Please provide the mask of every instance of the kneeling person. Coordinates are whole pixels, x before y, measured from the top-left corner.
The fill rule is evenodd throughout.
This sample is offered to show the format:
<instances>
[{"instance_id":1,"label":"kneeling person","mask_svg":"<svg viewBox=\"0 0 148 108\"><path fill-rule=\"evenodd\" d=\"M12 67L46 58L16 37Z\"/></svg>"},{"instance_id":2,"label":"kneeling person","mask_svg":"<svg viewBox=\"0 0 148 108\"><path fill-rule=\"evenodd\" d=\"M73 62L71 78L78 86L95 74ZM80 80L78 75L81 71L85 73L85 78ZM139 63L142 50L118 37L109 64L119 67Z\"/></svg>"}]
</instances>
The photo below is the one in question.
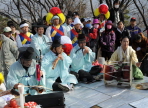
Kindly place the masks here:
<instances>
[{"instance_id":1,"label":"kneeling person","mask_svg":"<svg viewBox=\"0 0 148 108\"><path fill-rule=\"evenodd\" d=\"M89 47L86 46L86 42L85 35L83 34L79 34L78 39L78 45L75 46L72 50L70 54L70 58L72 59L71 69L71 73L77 76L77 77L80 81L84 81L86 83L93 82L95 80L100 80L100 77L98 75L100 72L101 70L98 65L97 68L95 65L93 68L92 64L93 60L94 62L95 57L95 53L93 52L92 51ZM95 70L94 68L96 68L96 71L93 70Z\"/></svg>"},{"instance_id":2,"label":"kneeling person","mask_svg":"<svg viewBox=\"0 0 148 108\"><path fill-rule=\"evenodd\" d=\"M20 59L13 64L11 65L7 78L7 88L10 89L15 88L13 89L18 89L18 85L21 84L23 84L25 86L32 86L43 85L43 78L41 78L41 81L37 81L36 76L36 61L32 59L33 53L34 51L32 47L28 47L26 51L24 51ZM29 94L34 95L38 93L33 89L29 87L25 87L24 90L25 94L27 93L31 93ZM43 76L43 74L40 70L40 75Z\"/></svg>"},{"instance_id":3,"label":"kneeling person","mask_svg":"<svg viewBox=\"0 0 148 108\"><path fill-rule=\"evenodd\" d=\"M62 37L55 36L54 40L52 44L51 49L48 53L46 53L42 61L42 72L43 70L46 74L46 87L49 88L54 90L52 91L64 91L68 92L71 88L72 89L73 84L77 84L77 80L75 76L71 74L69 74L68 69L69 71L69 67L72 61L71 60L69 56L68 56L63 52L62 51L62 45L60 43L60 38ZM55 68L54 69L51 67L55 66Z\"/></svg>"}]
</instances>

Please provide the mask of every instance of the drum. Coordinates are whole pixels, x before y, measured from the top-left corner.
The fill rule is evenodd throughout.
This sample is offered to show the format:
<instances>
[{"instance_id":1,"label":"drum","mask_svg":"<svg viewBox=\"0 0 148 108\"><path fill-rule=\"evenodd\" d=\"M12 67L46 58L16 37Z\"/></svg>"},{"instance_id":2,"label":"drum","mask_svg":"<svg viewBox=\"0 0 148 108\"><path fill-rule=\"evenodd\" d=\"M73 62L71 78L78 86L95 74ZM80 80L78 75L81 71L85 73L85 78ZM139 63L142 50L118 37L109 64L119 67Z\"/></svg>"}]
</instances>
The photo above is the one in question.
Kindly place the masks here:
<instances>
[{"instance_id":1,"label":"drum","mask_svg":"<svg viewBox=\"0 0 148 108\"><path fill-rule=\"evenodd\" d=\"M122 71L123 73L123 79L127 79L129 82L130 78L130 66L124 66Z\"/></svg>"},{"instance_id":2,"label":"drum","mask_svg":"<svg viewBox=\"0 0 148 108\"><path fill-rule=\"evenodd\" d=\"M104 72L104 76L105 80L111 81L112 79L113 81L113 77L112 76L114 75L113 70L114 72L114 67L111 65L104 65L105 71Z\"/></svg>"}]
</instances>

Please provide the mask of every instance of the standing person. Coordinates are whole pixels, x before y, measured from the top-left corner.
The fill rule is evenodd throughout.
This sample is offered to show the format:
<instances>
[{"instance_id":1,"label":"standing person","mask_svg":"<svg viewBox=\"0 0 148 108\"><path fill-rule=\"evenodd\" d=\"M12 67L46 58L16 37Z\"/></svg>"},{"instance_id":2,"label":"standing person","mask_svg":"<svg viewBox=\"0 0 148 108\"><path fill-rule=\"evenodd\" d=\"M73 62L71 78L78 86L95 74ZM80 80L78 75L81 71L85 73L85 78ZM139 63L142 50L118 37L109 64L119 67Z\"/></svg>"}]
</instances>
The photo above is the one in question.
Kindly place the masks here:
<instances>
[{"instance_id":1,"label":"standing person","mask_svg":"<svg viewBox=\"0 0 148 108\"><path fill-rule=\"evenodd\" d=\"M120 45L121 47L121 42L120 41L122 37L127 36L130 38L131 37L129 32L125 27L122 21L119 21L117 24L117 28L115 30L116 38L115 45L115 49L117 49Z\"/></svg>"},{"instance_id":2,"label":"standing person","mask_svg":"<svg viewBox=\"0 0 148 108\"><path fill-rule=\"evenodd\" d=\"M4 76L5 80L6 80L9 69L10 66L15 62L18 57L18 49L16 45L11 39L7 37L3 34L1 34L0 37L0 62L1 60L0 65L0 72L2 72ZM5 27L5 31L7 30Z\"/></svg>"},{"instance_id":3,"label":"standing person","mask_svg":"<svg viewBox=\"0 0 148 108\"><path fill-rule=\"evenodd\" d=\"M147 37L145 37L141 32L140 34L136 34L134 37L134 40L132 44L132 47L136 52L138 60L141 61L142 59L148 51L148 41Z\"/></svg>"},{"instance_id":4,"label":"standing person","mask_svg":"<svg viewBox=\"0 0 148 108\"><path fill-rule=\"evenodd\" d=\"M77 12L75 12L72 14L73 18L73 19L78 18L79 18L79 13Z\"/></svg>"},{"instance_id":5,"label":"standing person","mask_svg":"<svg viewBox=\"0 0 148 108\"><path fill-rule=\"evenodd\" d=\"M81 28L81 24L82 24L79 18L76 17L74 20L74 24L73 22L74 26L72 30L71 28L71 30L68 34L68 35L70 38L72 42L73 47L76 46L78 41L77 40L79 34L83 34L83 29Z\"/></svg>"},{"instance_id":6,"label":"standing person","mask_svg":"<svg viewBox=\"0 0 148 108\"><path fill-rule=\"evenodd\" d=\"M99 28L100 24L98 19L94 19L93 21L93 25L92 23L93 27L90 31L89 35L91 39L90 42L90 47L94 53L95 52L97 51L97 46L99 43L98 44L99 40Z\"/></svg>"},{"instance_id":7,"label":"standing person","mask_svg":"<svg viewBox=\"0 0 148 108\"><path fill-rule=\"evenodd\" d=\"M112 21L108 20L105 27L105 31L101 34L100 41L102 53L102 56L106 59L104 60L109 60L111 56L114 51L115 39L115 34L113 30L112 29L112 25L113 27Z\"/></svg>"},{"instance_id":8,"label":"standing person","mask_svg":"<svg viewBox=\"0 0 148 108\"><path fill-rule=\"evenodd\" d=\"M42 34L44 33L44 27L46 26L39 24L35 27L37 27L37 32L33 37L31 43L31 47L34 48L34 57L35 59L37 55L39 58L40 54L40 50L41 52L42 56L41 54L42 58L47 52L49 52L50 47L49 43L49 39L46 35Z\"/></svg>"},{"instance_id":9,"label":"standing person","mask_svg":"<svg viewBox=\"0 0 148 108\"><path fill-rule=\"evenodd\" d=\"M91 71L93 66L92 63L94 61L95 57L95 53L93 52L92 51L89 47L86 46L86 43L85 34L79 34L78 39L78 45L75 46L72 50L70 54L70 58L72 59L71 67L70 69L72 74L74 74L77 78L78 79L81 81L84 81L85 83L92 82L95 80L97 80L97 76L100 72L100 71L96 69L98 71L93 72Z\"/></svg>"},{"instance_id":10,"label":"standing person","mask_svg":"<svg viewBox=\"0 0 148 108\"><path fill-rule=\"evenodd\" d=\"M7 88L10 89L18 89L18 87L21 83L22 84L25 86L40 86L44 85L45 87L45 84L43 79L45 78L44 74L41 70L40 73L41 80L37 82L36 75L36 61L32 59L33 53L34 51L32 47L28 47L23 53L20 59L11 65L7 78L8 79L7 82ZM32 95L38 94L36 93L38 92L31 87L25 87L24 90L24 94L30 93Z\"/></svg>"},{"instance_id":11,"label":"standing person","mask_svg":"<svg viewBox=\"0 0 148 108\"><path fill-rule=\"evenodd\" d=\"M89 48L90 46L90 42L91 38L89 34L92 28L91 20L92 19L88 17L86 18L85 19L85 24L83 28L84 33L86 37L86 44Z\"/></svg>"},{"instance_id":12,"label":"standing person","mask_svg":"<svg viewBox=\"0 0 148 108\"><path fill-rule=\"evenodd\" d=\"M61 37L57 36L55 36L55 38L51 46L51 50L47 53L45 55L42 61L42 71L46 73L46 87L52 89L54 90L52 91L65 91L67 92L72 89L73 85L76 84L77 84L77 80L75 76L70 74L69 75L68 69L69 71L69 67L72 61L71 61L70 57L65 54L62 50L62 45L60 43ZM53 70L52 68L55 64L55 68ZM58 60L57 64L54 63Z\"/></svg>"},{"instance_id":13,"label":"standing person","mask_svg":"<svg viewBox=\"0 0 148 108\"><path fill-rule=\"evenodd\" d=\"M24 49L25 47L25 49L30 46L31 42L31 38L33 37L33 34L27 31L29 31L29 25L25 22L27 21L22 21L20 24L21 33L18 35L17 34L16 40L18 48Z\"/></svg>"},{"instance_id":14,"label":"standing person","mask_svg":"<svg viewBox=\"0 0 148 108\"><path fill-rule=\"evenodd\" d=\"M7 26L11 28L12 32L13 41L14 40L16 40L16 36L21 33L17 30L16 31L16 26L12 21L8 21L7 24Z\"/></svg>"},{"instance_id":15,"label":"standing person","mask_svg":"<svg viewBox=\"0 0 148 108\"><path fill-rule=\"evenodd\" d=\"M125 28L128 29L130 31L131 37L131 45L134 39L134 36L139 33L141 33L141 29L137 26L136 25L136 18L132 17L130 21L130 25Z\"/></svg>"},{"instance_id":16,"label":"standing person","mask_svg":"<svg viewBox=\"0 0 148 108\"><path fill-rule=\"evenodd\" d=\"M45 32L46 36L50 37L49 38L49 40L51 43L54 39L54 36L65 36L63 35L67 36L67 31L65 27L61 25L65 22L65 16L64 15L58 7L53 7L51 8L49 13L47 13L46 18L47 23L51 25L52 26L49 26L46 30L46 34Z\"/></svg>"},{"instance_id":17,"label":"standing person","mask_svg":"<svg viewBox=\"0 0 148 108\"><path fill-rule=\"evenodd\" d=\"M3 34L14 42L15 42L15 40L13 36L12 35L12 29L9 27L5 27L3 31Z\"/></svg>"},{"instance_id":18,"label":"standing person","mask_svg":"<svg viewBox=\"0 0 148 108\"><path fill-rule=\"evenodd\" d=\"M119 0L115 0L113 3L113 7L110 11L110 18L108 19L112 21L114 26L117 27L117 23L120 21L124 22L124 15L122 10L121 10L119 6L120 6L120 1Z\"/></svg>"},{"instance_id":19,"label":"standing person","mask_svg":"<svg viewBox=\"0 0 148 108\"><path fill-rule=\"evenodd\" d=\"M98 8L96 9L95 9L94 13L95 17L99 19L100 24L99 29L100 29L100 33L102 33L105 29L105 25L107 21L108 18L109 20L110 14L110 13L108 9L108 6L105 4L100 4Z\"/></svg>"},{"instance_id":20,"label":"standing person","mask_svg":"<svg viewBox=\"0 0 148 108\"><path fill-rule=\"evenodd\" d=\"M72 17L70 16L66 16L66 22L62 25L66 28L67 32L67 33L70 32L71 28L72 30Z\"/></svg>"}]
</instances>

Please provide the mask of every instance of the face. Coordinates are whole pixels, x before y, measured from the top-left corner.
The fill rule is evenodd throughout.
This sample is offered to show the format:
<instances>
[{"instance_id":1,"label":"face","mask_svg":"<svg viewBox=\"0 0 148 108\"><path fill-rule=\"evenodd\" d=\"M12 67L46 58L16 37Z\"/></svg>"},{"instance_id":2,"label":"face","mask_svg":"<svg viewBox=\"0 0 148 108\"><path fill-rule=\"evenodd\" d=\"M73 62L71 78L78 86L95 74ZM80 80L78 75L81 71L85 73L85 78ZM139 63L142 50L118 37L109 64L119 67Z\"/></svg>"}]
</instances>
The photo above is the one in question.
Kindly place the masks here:
<instances>
[{"instance_id":1,"label":"face","mask_svg":"<svg viewBox=\"0 0 148 108\"><path fill-rule=\"evenodd\" d=\"M40 36L41 35L44 33L44 28L43 27L39 27L38 29L37 27L37 32Z\"/></svg>"},{"instance_id":2,"label":"face","mask_svg":"<svg viewBox=\"0 0 148 108\"><path fill-rule=\"evenodd\" d=\"M33 60L27 61L24 59L21 60L23 66L28 67L32 66L31 65L32 61Z\"/></svg>"},{"instance_id":3,"label":"face","mask_svg":"<svg viewBox=\"0 0 148 108\"><path fill-rule=\"evenodd\" d=\"M129 39L128 38L124 38L121 42L121 45L123 49L127 49L127 48L129 45Z\"/></svg>"},{"instance_id":4,"label":"face","mask_svg":"<svg viewBox=\"0 0 148 108\"><path fill-rule=\"evenodd\" d=\"M120 4L119 3L115 3L114 6L115 8L118 4L119 7Z\"/></svg>"},{"instance_id":5,"label":"face","mask_svg":"<svg viewBox=\"0 0 148 108\"><path fill-rule=\"evenodd\" d=\"M121 21L118 25L119 30L120 29L124 27L123 23Z\"/></svg>"},{"instance_id":6,"label":"face","mask_svg":"<svg viewBox=\"0 0 148 108\"><path fill-rule=\"evenodd\" d=\"M9 38L11 37L12 32L5 32L4 35Z\"/></svg>"},{"instance_id":7,"label":"face","mask_svg":"<svg viewBox=\"0 0 148 108\"><path fill-rule=\"evenodd\" d=\"M23 33L27 33L29 28L27 27L29 26L24 26L26 27L22 27L21 29Z\"/></svg>"},{"instance_id":8,"label":"face","mask_svg":"<svg viewBox=\"0 0 148 108\"><path fill-rule=\"evenodd\" d=\"M77 29L80 29L81 27L81 25L80 24L76 24L73 26Z\"/></svg>"},{"instance_id":9,"label":"face","mask_svg":"<svg viewBox=\"0 0 148 108\"><path fill-rule=\"evenodd\" d=\"M58 46L60 47L56 47L56 53L60 54L62 51L62 45Z\"/></svg>"},{"instance_id":10,"label":"face","mask_svg":"<svg viewBox=\"0 0 148 108\"><path fill-rule=\"evenodd\" d=\"M100 18L98 18L102 21L105 20L105 16L104 15L100 15Z\"/></svg>"},{"instance_id":11,"label":"face","mask_svg":"<svg viewBox=\"0 0 148 108\"><path fill-rule=\"evenodd\" d=\"M136 25L136 21L132 21L130 22L131 26L135 26Z\"/></svg>"},{"instance_id":12,"label":"face","mask_svg":"<svg viewBox=\"0 0 148 108\"><path fill-rule=\"evenodd\" d=\"M79 47L82 48L84 48L86 45L86 40L82 41L79 42Z\"/></svg>"},{"instance_id":13,"label":"face","mask_svg":"<svg viewBox=\"0 0 148 108\"><path fill-rule=\"evenodd\" d=\"M60 23L59 19L54 19L53 22L54 25L58 25Z\"/></svg>"},{"instance_id":14,"label":"face","mask_svg":"<svg viewBox=\"0 0 148 108\"><path fill-rule=\"evenodd\" d=\"M13 26L9 27L11 28L13 34L15 32L16 28Z\"/></svg>"},{"instance_id":15,"label":"face","mask_svg":"<svg viewBox=\"0 0 148 108\"><path fill-rule=\"evenodd\" d=\"M70 18L67 19L67 24L71 24L72 23L72 19Z\"/></svg>"}]
</instances>

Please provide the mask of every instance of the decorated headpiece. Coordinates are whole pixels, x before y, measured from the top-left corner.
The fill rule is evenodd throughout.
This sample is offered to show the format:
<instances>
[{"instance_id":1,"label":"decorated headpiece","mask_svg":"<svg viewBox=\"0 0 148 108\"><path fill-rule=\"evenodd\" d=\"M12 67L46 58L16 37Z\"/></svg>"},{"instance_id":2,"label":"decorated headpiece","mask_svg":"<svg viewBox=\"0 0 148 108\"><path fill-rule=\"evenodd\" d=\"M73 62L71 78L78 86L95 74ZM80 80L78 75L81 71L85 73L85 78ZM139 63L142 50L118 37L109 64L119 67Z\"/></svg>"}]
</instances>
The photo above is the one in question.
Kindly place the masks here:
<instances>
[{"instance_id":1,"label":"decorated headpiece","mask_svg":"<svg viewBox=\"0 0 148 108\"><path fill-rule=\"evenodd\" d=\"M0 86L4 81L4 77L2 73L0 71Z\"/></svg>"},{"instance_id":2,"label":"decorated headpiece","mask_svg":"<svg viewBox=\"0 0 148 108\"><path fill-rule=\"evenodd\" d=\"M46 19L46 20L48 24L52 24L52 19L54 16L58 16L60 18L61 22L62 25L64 23L66 18L65 17L65 16L62 12L58 7L52 7L49 12L48 14L47 12Z\"/></svg>"},{"instance_id":3,"label":"decorated headpiece","mask_svg":"<svg viewBox=\"0 0 148 108\"><path fill-rule=\"evenodd\" d=\"M107 20L110 16L110 13L107 5L106 4L102 4L96 9L95 9L94 13L95 17L97 17L102 14L105 15L105 16Z\"/></svg>"}]
</instances>

